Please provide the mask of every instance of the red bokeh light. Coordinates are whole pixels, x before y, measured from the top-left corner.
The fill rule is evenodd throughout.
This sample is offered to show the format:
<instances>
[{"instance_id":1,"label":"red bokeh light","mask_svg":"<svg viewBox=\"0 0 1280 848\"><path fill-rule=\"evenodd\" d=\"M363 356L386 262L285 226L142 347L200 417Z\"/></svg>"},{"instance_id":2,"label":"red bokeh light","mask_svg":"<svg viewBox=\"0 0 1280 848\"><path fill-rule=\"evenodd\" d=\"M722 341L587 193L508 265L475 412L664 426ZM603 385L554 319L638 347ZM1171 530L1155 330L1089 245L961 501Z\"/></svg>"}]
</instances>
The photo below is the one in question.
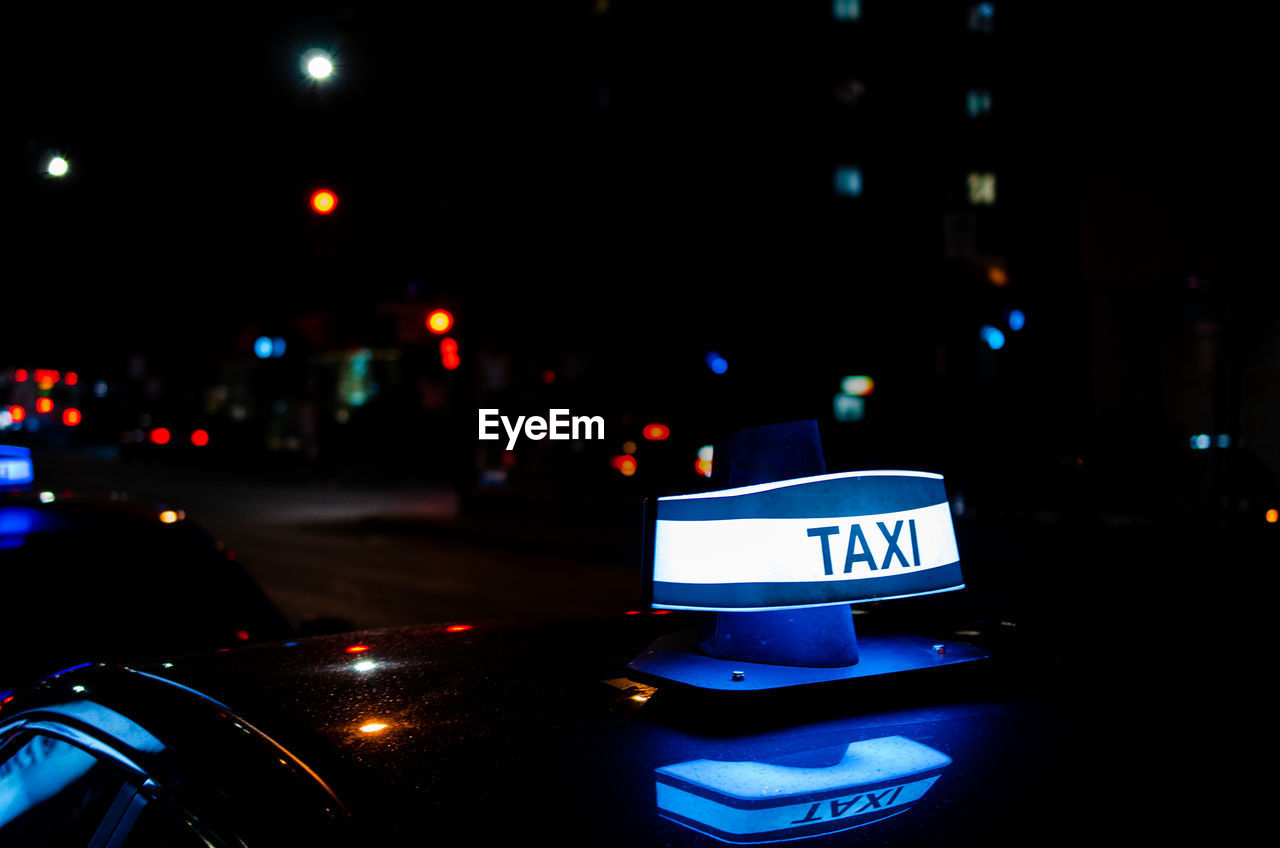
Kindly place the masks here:
<instances>
[{"instance_id":1,"label":"red bokeh light","mask_svg":"<svg viewBox=\"0 0 1280 848\"><path fill-rule=\"evenodd\" d=\"M448 310L442 309L435 309L428 314L425 323L427 328L434 334L443 334L449 331L453 325L454 321L454 317Z\"/></svg>"},{"instance_id":2,"label":"red bokeh light","mask_svg":"<svg viewBox=\"0 0 1280 848\"><path fill-rule=\"evenodd\" d=\"M319 189L312 194L310 200L311 208L317 213L323 215L329 214L336 208L337 202L337 197L335 193L327 189Z\"/></svg>"},{"instance_id":3,"label":"red bokeh light","mask_svg":"<svg viewBox=\"0 0 1280 848\"><path fill-rule=\"evenodd\" d=\"M653 423L646 426L643 430L643 437L647 440L664 440L668 438L670 433L669 427L660 423Z\"/></svg>"}]
</instances>

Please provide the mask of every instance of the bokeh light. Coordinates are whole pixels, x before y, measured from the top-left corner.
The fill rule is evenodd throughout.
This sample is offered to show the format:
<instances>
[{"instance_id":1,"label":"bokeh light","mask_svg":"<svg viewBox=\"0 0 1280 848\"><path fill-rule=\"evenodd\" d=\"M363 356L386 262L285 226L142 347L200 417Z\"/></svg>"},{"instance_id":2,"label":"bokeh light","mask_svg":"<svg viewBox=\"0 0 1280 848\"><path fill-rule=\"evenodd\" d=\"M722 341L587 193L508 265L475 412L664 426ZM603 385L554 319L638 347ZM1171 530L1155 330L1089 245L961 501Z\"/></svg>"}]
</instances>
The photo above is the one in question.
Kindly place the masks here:
<instances>
[{"instance_id":1,"label":"bokeh light","mask_svg":"<svg viewBox=\"0 0 1280 848\"><path fill-rule=\"evenodd\" d=\"M308 51L302 58L303 70L309 78L317 82L324 82L334 75L335 67L332 56L326 51L317 49Z\"/></svg>"},{"instance_id":2,"label":"bokeh light","mask_svg":"<svg viewBox=\"0 0 1280 848\"><path fill-rule=\"evenodd\" d=\"M435 309L430 312L427 317L425 323L427 328L434 334L443 334L448 332L454 324L454 317L448 310L442 309Z\"/></svg>"},{"instance_id":3,"label":"bokeh light","mask_svg":"<svg viewBox=\"0 0 1280 848\"><path fill-rule=\"evenodd\" d=\"M332 191L328 189L320 189L312 193L310 200L310 207L317 213L323 215L327 215L333 212L336 207L338 200L336 194Z\"/></svg>"},{"instance_id":4,"label":"bokeh light","mask_svg":"<svg viewBox=\"0 0 1280 848\"><path fill-rule=\"evenodd\" d=\"M655 441L668 439L670 432L669 427L660 423L652 423L645 426L642 433L643 437L647 440Z\"/></svg>"},{"instance_id":5,"label":"bokeh light","mask_svg":"<svg viewBox=\"0 0 1280 848\"><path fill-rule=\"evenodd\" d=\"M858 397L863 397L869 395L874 391L875 385L874 381L871 377L863 375L857 375L855 376L847 376L842 380L841 385L843 393Z\"/></svg>"}]
</instances>

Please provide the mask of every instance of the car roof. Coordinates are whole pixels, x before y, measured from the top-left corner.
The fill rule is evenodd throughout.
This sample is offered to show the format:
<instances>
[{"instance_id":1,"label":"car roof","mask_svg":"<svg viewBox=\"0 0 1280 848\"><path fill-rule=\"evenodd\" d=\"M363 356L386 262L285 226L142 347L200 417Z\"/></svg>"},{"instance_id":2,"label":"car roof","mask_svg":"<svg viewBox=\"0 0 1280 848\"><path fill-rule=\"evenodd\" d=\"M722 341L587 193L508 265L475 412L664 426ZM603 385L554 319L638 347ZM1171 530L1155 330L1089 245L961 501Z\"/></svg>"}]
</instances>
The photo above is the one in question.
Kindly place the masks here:
<instances>
[{"instance_id":1,"label":"car roof","mask_svg":"<svg viewBox=\"0 0 1280 848\"><path fill-rule=\"evenodd\" d=\"M1053 811L1087 764L1071 753L1088 733L1065 718L1059 699L1007 688L992 668L962 667L757 696L720 696L637 681L625 665L657 633L688 624L691 618L622 615L553 623L467 622L320 637L197 655L121 668L85 668L42 683L42 705L64 698L73 683L121 714L163 713L151 723L162 740L197 737L210 722L209 703L305 762L361 824L389 845L427 833L465 835L486 845L525 840L541 834L572 843L604 839L617 845L718 844L725 838L662 805L672 794L705 799L722 788L688 791L690 776L709 763L791 774L831 768L857 746L933 751L935 756L929 792L901 814L865 825L879 844L928 844L944 833L949 844L1002 844L1018 826ZM234 780L254 786L267 758L234 764ZM33 702L30 692L0 715L0 725ZM861 794L852 790L834 801L837 809ZM813 816L830 818L832 797Z\"/></svg>"}]
</instances>

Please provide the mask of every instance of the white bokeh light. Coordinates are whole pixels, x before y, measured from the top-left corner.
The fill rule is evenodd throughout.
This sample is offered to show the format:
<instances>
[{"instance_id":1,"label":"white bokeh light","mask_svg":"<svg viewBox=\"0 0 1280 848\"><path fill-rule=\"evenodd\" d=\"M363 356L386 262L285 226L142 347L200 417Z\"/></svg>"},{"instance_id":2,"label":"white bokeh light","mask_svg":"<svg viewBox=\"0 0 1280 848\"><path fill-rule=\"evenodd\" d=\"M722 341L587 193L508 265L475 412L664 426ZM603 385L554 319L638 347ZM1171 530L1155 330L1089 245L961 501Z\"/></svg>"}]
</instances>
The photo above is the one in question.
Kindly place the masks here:
<instances>
[{"instance_id":1,"label":"white bokeh light","mask_svg":"<svg viewBox=\"0 0 1280 848\"><path fill-rule=\"evenodd\" d=\"M303 66L308 76L312 79L318 81L325 81L333 75L335 68L331 57L323 51L314 50L307 53L303 58Z\"/></svg>"}]
</instances>

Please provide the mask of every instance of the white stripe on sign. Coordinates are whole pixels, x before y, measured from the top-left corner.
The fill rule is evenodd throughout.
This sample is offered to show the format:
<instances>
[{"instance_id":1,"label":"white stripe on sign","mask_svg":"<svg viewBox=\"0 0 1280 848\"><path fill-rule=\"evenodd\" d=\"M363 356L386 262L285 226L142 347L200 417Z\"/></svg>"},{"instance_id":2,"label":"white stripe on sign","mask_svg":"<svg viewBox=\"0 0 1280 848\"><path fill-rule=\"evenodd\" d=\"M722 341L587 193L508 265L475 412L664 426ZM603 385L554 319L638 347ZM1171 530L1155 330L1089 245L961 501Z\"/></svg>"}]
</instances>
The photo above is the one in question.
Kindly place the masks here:
<instances>
[{"instance_id":1,"label":"white stripe on sign","mask_svg":"<svg viewBox=\"0 0 1280 848\"><path fill-rule=\"evenodd\" d=\"M828 518L734 519L695 521L655 521L654 581L662 582L714 584L725 583L786 583L873 579L952 564L959 560L950 509L946 502L922 508L881 514Z\"/></svg>"}]
</instances>

